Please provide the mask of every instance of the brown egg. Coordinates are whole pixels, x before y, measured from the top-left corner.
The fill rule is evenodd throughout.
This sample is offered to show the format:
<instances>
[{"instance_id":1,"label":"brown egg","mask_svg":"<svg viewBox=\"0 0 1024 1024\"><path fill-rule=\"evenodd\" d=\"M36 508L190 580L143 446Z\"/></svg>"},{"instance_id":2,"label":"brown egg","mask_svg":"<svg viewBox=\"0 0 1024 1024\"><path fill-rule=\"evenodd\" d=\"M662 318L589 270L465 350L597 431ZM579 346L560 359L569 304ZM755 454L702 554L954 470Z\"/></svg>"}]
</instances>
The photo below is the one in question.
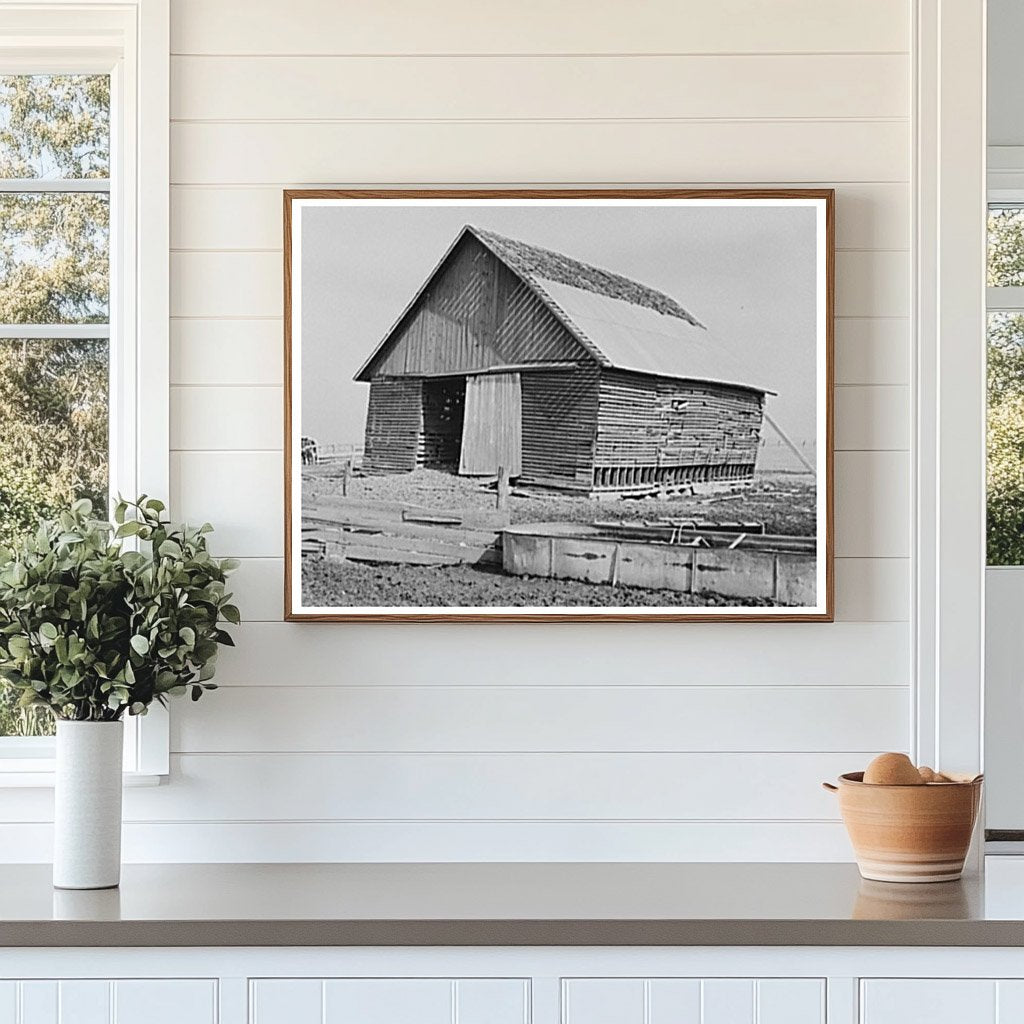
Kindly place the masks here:
<instances>
[{"instance_id":1,"label":"brown egg","mask_svg":"<svg viewBox=\"0 0 1024 1024\"><path fill-rule=\"evenodd\" d=\"M925 781L907 755L900 753L884 753L875 758L868 766L863 777L864 783L880 785L924 785Z\"/></svg>"}]
</instances>

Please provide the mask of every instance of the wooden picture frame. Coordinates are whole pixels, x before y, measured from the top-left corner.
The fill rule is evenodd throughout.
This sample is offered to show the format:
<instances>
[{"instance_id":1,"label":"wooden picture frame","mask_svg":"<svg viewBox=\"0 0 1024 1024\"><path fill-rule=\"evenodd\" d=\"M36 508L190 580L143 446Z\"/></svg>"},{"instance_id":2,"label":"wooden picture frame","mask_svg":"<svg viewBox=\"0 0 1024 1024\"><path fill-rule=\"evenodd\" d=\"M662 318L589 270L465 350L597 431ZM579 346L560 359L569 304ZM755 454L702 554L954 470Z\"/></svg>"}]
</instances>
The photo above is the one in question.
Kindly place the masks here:
<instances>
[{"instance_id":1,"label":"wooden picture frame","mask_svg":"<svg viewBox=\"0 0 1024 1024\"><path fill-rule=\"evenodd\" d=\"M284 191L285 511L285 619L289 621L374 622L740 622L832 622L834 614L833 452L834 190L828 189L305 189ZM774 390L718 375L716 360L727 348L674 342L705 327L670 295L624 273L622 252L606 266L536 240L511 237L467 223L446 251L428 243L440 230L426 213L473 210L473 222L509 219L509 210L537 211L546 224L559 222L557 214L582 238L578 207L593 211L655 211L659 223L688 214L709 239L719 237L704 222L729 215L730 227L744 210L762 232L760 217L782 224L785 210L801 225L799 267L788 273L801 283L793 321L806 336L812 314L815 394L790 400L804 412L814 403L814 437L795 443L780 426L779 435L812 472L812 484L801 479L790 509L802 502L815 532L759 539L738 524L714 521L710 528L688 518L703 486L734 487L722 504L742 511L755 481L763 480L769 523L784 499L779 473L759 469L770 402L781 401ZM615 392L642 397L643 409L657 408L657 426L646 428L658 455L629 456L633 416L629 405L619 411L624 436L607 442L618 461L597 454L584 466L578 458L565 500L577 516L576 502L603 499L607 490L620 495L612 524L531 523L500 530L502 571L494 573L494 585L567 589L590 598L588 587L601 586L632 595L645 590L672 600L704 600L690 606L530 606L323 604L304 599L301 565L304 542L313 553L307 561L311 594L321 585L317 571L327 575L326 590L349 594L347 572L355 570L375 580L416 573L416 587L441 586L446 573L467 575L469 570L450 561L454 547L476 550L474 539L496 529L473 494L473 508L451 511L381 499L378 507L399 526L363 527L360 501L376 516L377 497L349 497L348 487L387 488L392 473L417 467L409 477L443 464L459 468L453 486L499 462L509 462L519 476L500 465L493 502L508 501L508 475L522 484L514 493L544 506L549 489L559 510L562 478L545 478L540 450L563 451L564 406L546 405L535 396L569 390L562 382L575 375L590 382L596 373L602 392L587 403L615 405ZM376 299L378 285L398 295L400 275L409 301L391 307L392 328L360 347L355 379L371 385L361 473L354 441L351 456L328 452L303 430L303 332L317 293L304 282L325 277L311 249L314 237L325 239L334 261L330 287L345 277L337 270L348 268L363 286L350 285L350 306ZM342 305L316 337L327 353L311 372L321 387L334 361L336 338L348 337L347 306ZM621 513L628 497L643 496L663 513L666 501L681 501L679 524L668 537L660 519L638 521ZM377 244L390 230L410 251L408 262L429 269L417 289L409 287L411 267L391 281L392 264L387 247ZM751 590L750 604L707 604L715 595L702 581L745 573L754 580L733 585ZM394 229L404 210L418 213L405 221L430 223L420 245L414 232ZM382 532L395 549L409 550L409 568L387 561L407 556L359 544L362 539L380 544ZM734 236L712 245L719 261L727 250L742 262L745 245ZM348 226L358 222L358 239L374 241L357 258L347 250ZM589 568L566 580L572 558L601 563L605 577ZM531 339L501 348L503 358L482 362L501 336ZM700 364L696 351L706 351L708 370L672 370L685 350L689 366ZM493 337L478 332L464 317L487 317ZM779 595L813 594L813 603L779 604ZM474 299L456 301L450 276L472 275L456 284ZM813 285L807 276L809 232L813 231ZM434 294L449 304L438 312L428 306ZM547 434L535 427L538 407L546 418ZM311 496L303 504L303 463ZM671 588L642 585L647 579L673 583ZM754 324L770 323L761 312L751 312ZM779 241L780 263L787 263L789 250ZM322 209L350 211L350 216L316 213ZM649 212L637 217L637 224L654 224ZM755 457L751 459L747 432L754 433ZM526 224L540 224L537 216L520 213ZM808 310L807 288L813 288L813 313ZM635 342L638 336L656 342L647 348ZM762 296L778 310L780 297ZM570 341L581 343L575 355L567 349ZM473 311L464 315L458 302L469 303ZM775 335L788 329L780 316ZM727 440L700 440L724 432ZM691 267L701 254L687 251ZM688 585L695 595L676 598ZM721 600L746 601L744 596L728 595ZM537 551L547 548L546 569ZM592 423L593 437L606 436ZM679 302L689 302L682 285ZM764 362L767 345L755 357Z\"/></svg>"}]
</instances>

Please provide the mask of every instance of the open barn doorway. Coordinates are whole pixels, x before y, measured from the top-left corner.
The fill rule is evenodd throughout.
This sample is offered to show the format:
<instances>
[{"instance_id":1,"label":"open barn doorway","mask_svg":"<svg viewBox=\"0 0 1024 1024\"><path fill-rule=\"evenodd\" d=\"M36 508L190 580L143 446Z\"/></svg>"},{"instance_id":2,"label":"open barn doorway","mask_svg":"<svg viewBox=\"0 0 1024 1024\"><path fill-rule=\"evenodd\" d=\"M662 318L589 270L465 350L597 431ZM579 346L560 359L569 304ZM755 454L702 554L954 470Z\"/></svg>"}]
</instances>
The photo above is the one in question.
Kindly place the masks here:
<instances>
[{"instance_id":1,"label":"open barn doorway","mask_svg":"<svg viewBox=\"0 0 1024 1024\"><path fill-rule=\"evenodd\" d=\"M520 373L496 373L469 377L467 381L462 443L459 470L460 475L494 476L503 468L510 479L517 477L522 473L522 403Z\"/></svg>"},{"instance_id":2,"label":"open barn doorway","mask_svg":"<svg viewBox=\"0 0 1024 1024\"><path fill-rule=\"evenodd\" d=\"M466 377L443 377L424 380L422 394L422 424L420 440L419 464L428 468L441 469L457 472L459 468L462 444L466 389Z\"/></svg>"}]
</instances>

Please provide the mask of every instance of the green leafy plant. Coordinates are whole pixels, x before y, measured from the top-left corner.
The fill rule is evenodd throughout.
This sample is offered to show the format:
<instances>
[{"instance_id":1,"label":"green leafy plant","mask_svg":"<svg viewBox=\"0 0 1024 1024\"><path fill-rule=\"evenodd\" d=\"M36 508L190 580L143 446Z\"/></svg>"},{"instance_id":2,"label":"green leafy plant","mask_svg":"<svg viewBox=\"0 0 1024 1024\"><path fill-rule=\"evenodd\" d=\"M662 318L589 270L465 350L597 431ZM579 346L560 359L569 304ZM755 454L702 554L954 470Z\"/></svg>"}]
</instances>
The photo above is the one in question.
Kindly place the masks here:
<instances>
[{"instance_id":1,"label":"green leafy plant","mask_svg":"<svg viewBox=\"0 0 1024 1024\"><path fill-rule=\"evenodd\" d=\"M0 677L20 692L19 706L29 709L48 707L57 718L81 721L117 721L125 712L143 715L154 700L166 705L168 696L188 693L196 701L211 684L219 645L234 645L222 622L239 623L239 612L226 591L227 575L239 565L235 559L216 560L207 549L208 523L197 528L171 524L164 516L164 503L144 496L135 501L118 501L113 524L92 518L92 504L83 498L24 537L10 549L0 549ZM130 538L138 538L140 550L126 549Z\"/></svg>"}]
</instances>

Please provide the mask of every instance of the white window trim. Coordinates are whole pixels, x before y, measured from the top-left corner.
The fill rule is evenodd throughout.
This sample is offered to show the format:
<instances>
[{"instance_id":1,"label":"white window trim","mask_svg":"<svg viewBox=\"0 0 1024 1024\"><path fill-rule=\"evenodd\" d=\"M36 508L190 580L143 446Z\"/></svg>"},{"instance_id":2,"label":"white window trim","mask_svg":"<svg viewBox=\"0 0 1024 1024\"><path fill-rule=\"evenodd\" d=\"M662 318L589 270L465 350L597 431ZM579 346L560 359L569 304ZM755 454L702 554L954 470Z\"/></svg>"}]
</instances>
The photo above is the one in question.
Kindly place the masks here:
<instances>
[{"instance_id":1,"label":"white window trim","mask_svg":"<svg viewBox=\"0 0 1024 1024\"><path fill-rule=\"evenodd\" d=\"M985 503L985 126L986 16L984 0L917 0L915 147L915 325L917 340L913 490L915 505L915 663L912 752L921 763L967 771L983 769Z\"/></svg>"},{"instance_id":2,"label":"white window trim","mask_svg":"<svg viewBox=\"0 0 1024 1024\"><path fill-rule=\"evenodd\" d=\"M169 498L169 0L123 0L117 4L83 0L0 0L0 70L4 73L110 72L112 81L112 158L117 168L111 194L111 389L110 393L111 491ZM152 781L169 772L169 722L167 712L155 705L148 715L125 718L125 777L138 782ZM15 785L48 786L53 782L53 741L0 738L0 787Z\"/></svg>"}]
</instances>

